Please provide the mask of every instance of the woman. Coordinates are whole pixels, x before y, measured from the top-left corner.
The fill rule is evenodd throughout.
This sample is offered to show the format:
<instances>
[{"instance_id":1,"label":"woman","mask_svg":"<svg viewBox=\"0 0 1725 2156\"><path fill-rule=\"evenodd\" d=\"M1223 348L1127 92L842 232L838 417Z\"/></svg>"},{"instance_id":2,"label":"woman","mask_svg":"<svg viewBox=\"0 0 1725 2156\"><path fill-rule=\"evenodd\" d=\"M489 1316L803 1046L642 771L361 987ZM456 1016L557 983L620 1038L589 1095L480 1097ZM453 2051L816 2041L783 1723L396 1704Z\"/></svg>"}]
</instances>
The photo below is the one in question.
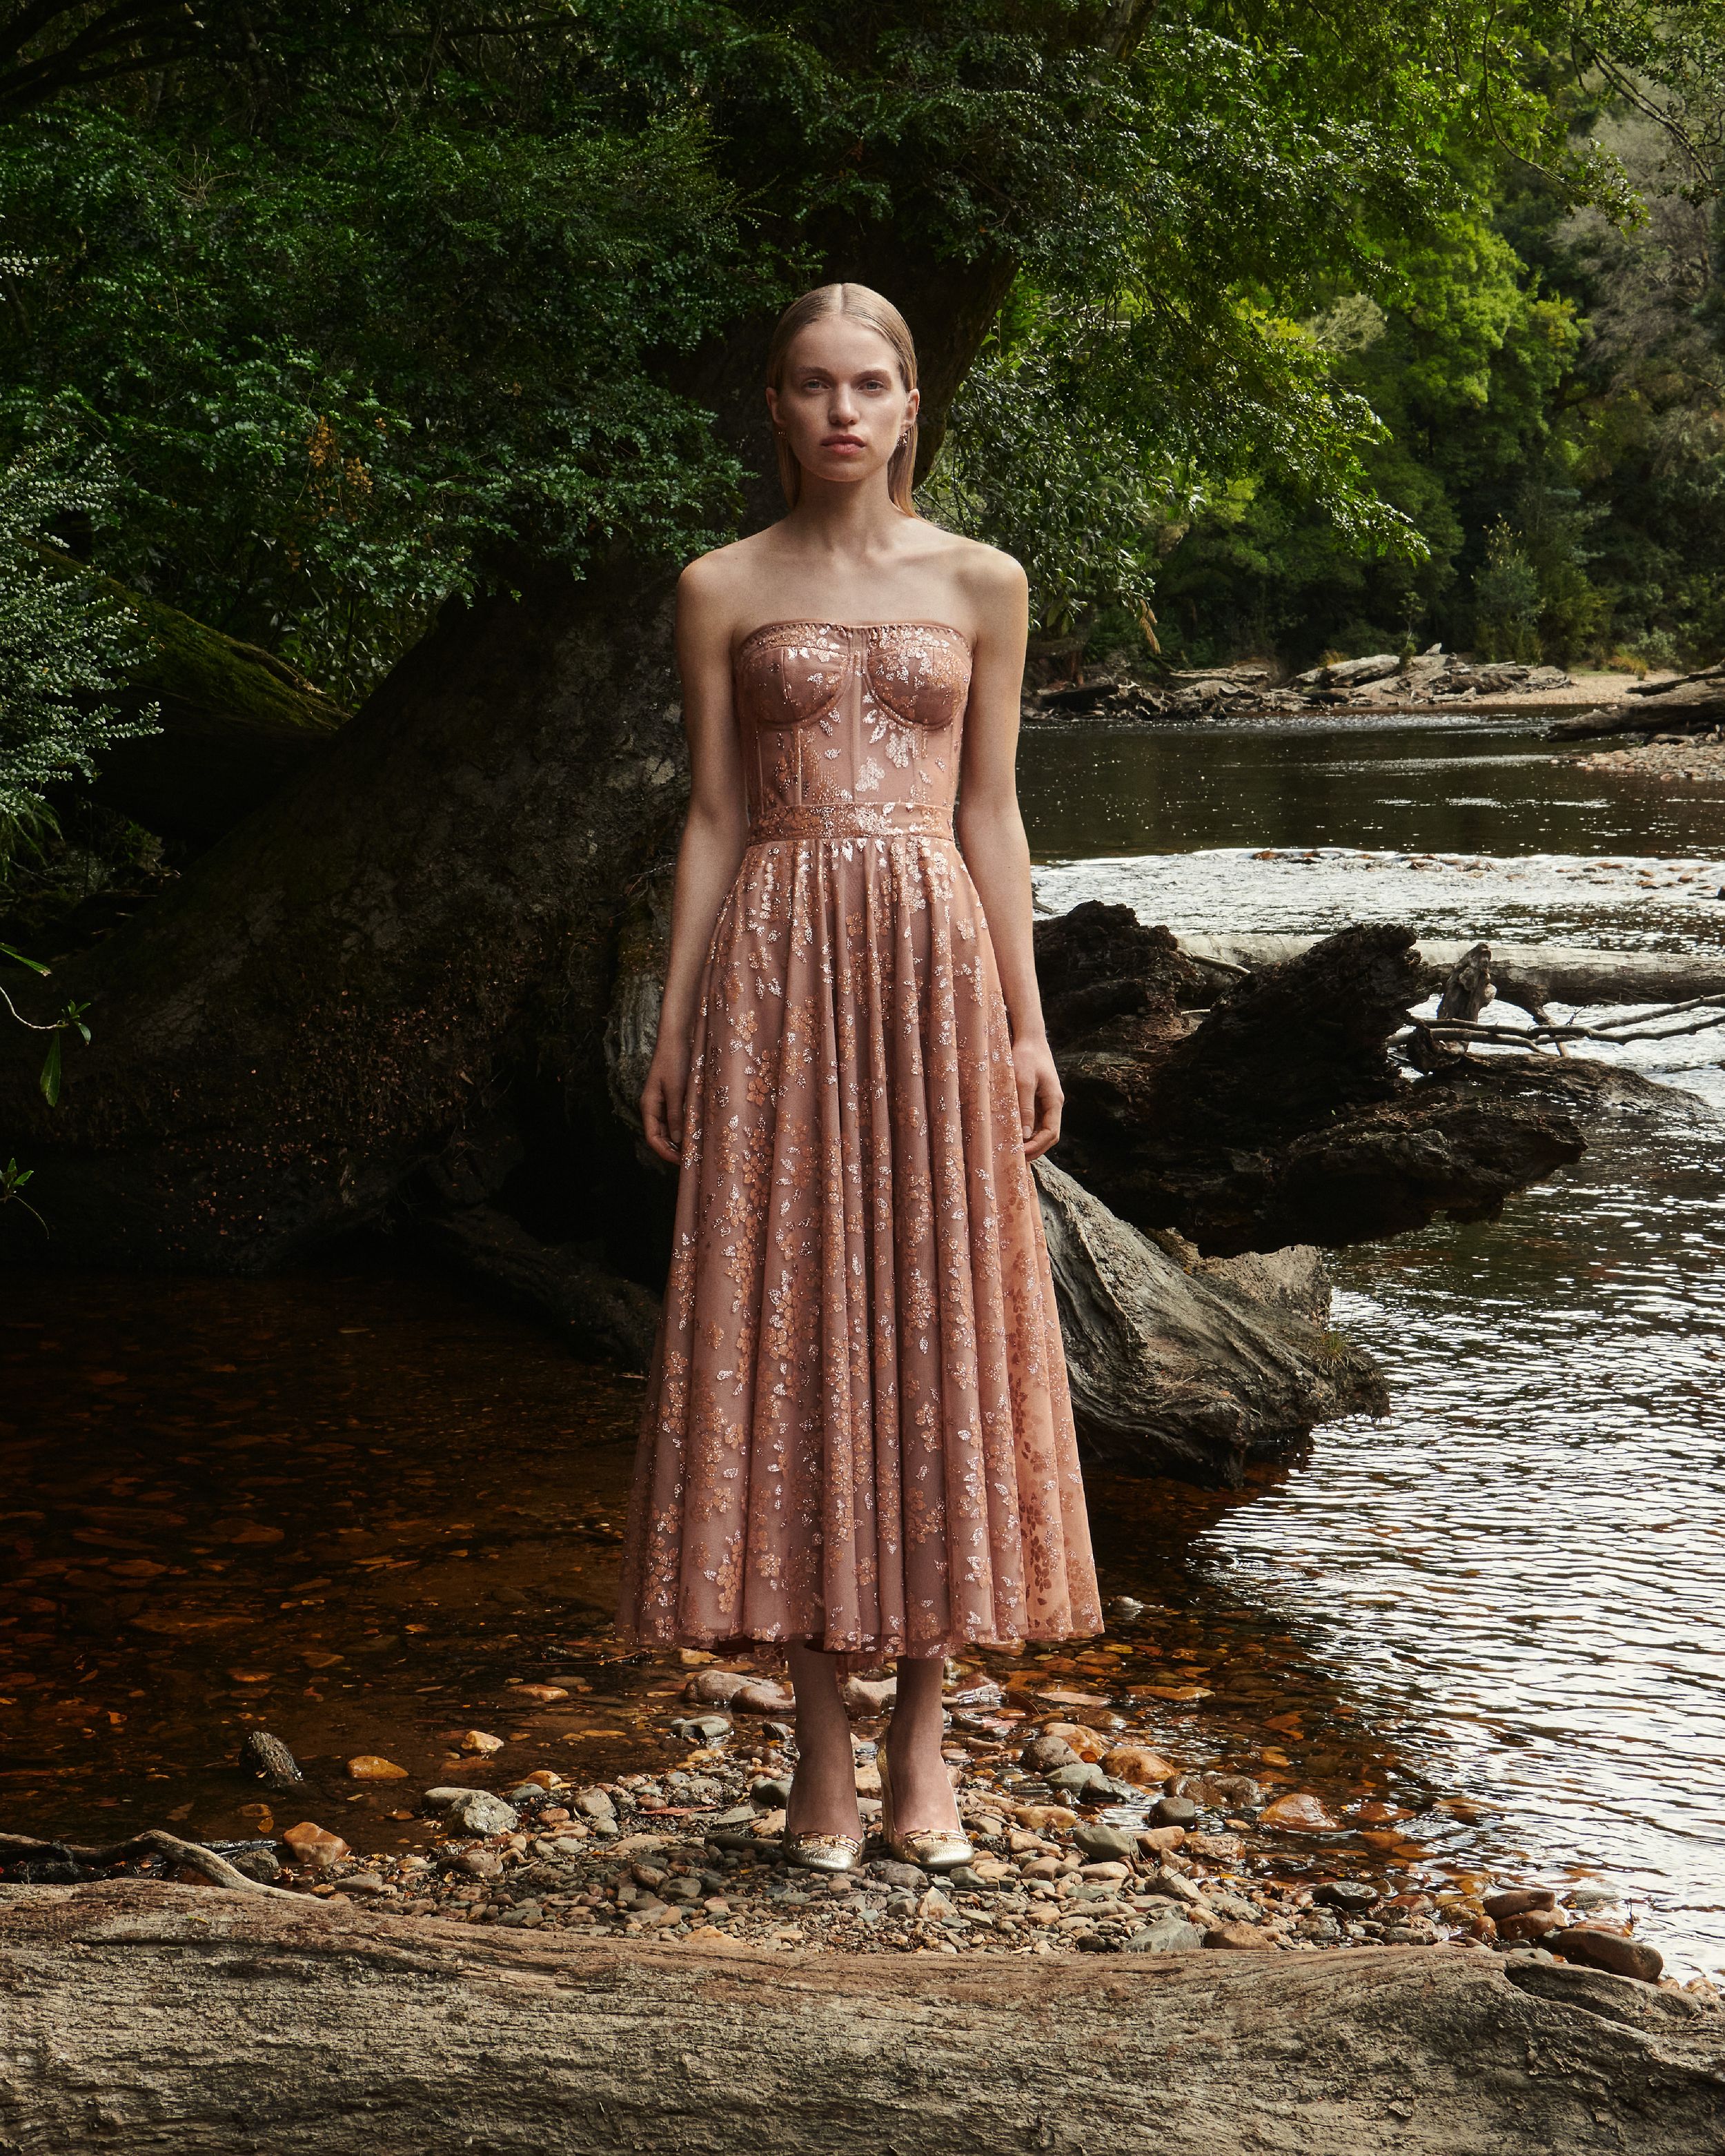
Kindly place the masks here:
<instances>
[{"instance_id":1,"label":"woman","mask_svg":"<svg viewBox=\"0 0 1725 2156\"><path fill-rule=\"evenodd\" d=\"M1034 978L1029 857L1013 777L1027 627L1026 578L1011 557L930 525L911 506L919 398L913 342L898 311L865 286L816 289L786 311L770 347L767 396L789 512L772 527L692 562L678 583L676 635L694 786L678 863L660 1035L640 1106L649 1144L680 1170L675 1247L629 1513L619 1629L636 1640L787 1657L795 1691L798 1763L787 1813L786 1854L820 1870L850 1870L863 1850L841 1671L896 1656L897 1699L880 1763L884 1832L896 1856L942 1870L969 1857L942 1756L943 1658L970 1644L1089 1635L1101 1629L1058 1327L1030 1162L1058 1138L1061 1097Z\"/></svg>"}]
</instances>

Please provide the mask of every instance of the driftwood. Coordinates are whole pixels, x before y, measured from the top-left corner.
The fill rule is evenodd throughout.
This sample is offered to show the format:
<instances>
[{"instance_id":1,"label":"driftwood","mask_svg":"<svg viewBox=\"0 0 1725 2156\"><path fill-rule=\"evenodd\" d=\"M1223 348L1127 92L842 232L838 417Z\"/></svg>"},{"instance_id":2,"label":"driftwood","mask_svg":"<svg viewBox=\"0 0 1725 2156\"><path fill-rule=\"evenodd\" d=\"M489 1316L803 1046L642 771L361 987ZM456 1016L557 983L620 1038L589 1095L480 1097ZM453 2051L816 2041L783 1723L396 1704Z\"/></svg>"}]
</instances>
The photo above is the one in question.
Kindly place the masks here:
<instances>
[{"instance_id":1,"label":"driftwood","mask_svg":"<svg viewBox=\"0 0 1725 2156\"><path fill-rule=\"evenodd\" d=\"M1643 687L1630 693L1643 699L1638 703L1625 702L1559 717L1546 730L1546 740L1567 741L1631 732L1703 732L1725 722L1725 678L1713 675L1692 677L1681 682Z\"/></svg>"},{"instance_id":2,"label":"driftwood","mask_svg":"<svg viewBox=\"0 0 1725 2156\"><path fill-rule=\"evenodd\" d=\"M1166 2146L1189 2156L1285 2151L1291 2156L1496 2156L1502 2149L1609 2148L1643 2156L1712 2156L1725 2128L1720 2016L1684 1996L1612 1978L1453 1948L1065 1957L849 1957L706 1945L567 1944L555 1936L362 1914L348 1905L157 1887L106 1886L0 1893L0 2147L22 2156L115 2148L131 2156L709 2156L757 2147L793 2156L854 2149L911 2156L1088 2156Z\"/></svg>"},{"instance_id":3,"label":"driftwood","mask_svg":"<svg viewBox=\"0 0 1725 2156\"><path fill-rule=\"evenodd\" d=\"M1173 1228L1207 1255L1230 1256L1305 1243L1332 1248L1420 1227L1441 1212L1462 1220L1494 1217L1509 1195L1581 1154L1581 1136L1565 1106L1450 1070L1411 1086L1393 1061L1389 1045L1425 993L1425 971L1407 928L1389 924L1351 927L1244 978L1226 973L1229 985L1196 1024L1185 1007L1211 1000L1214 976L1188 959L1168 930L1142 927L1128 908L1089 903L1036 929L1049 1029L1067 1093L1059 1164L1138 1228Z\"/></svg>"},{"instance_id":4,"label":"driftwood","mask_svg":"<svg viewBox=\"0 0 1725 2156\"><path fill-rule=\"evenodd\" d=\"M1086 1453L1107 1463L1204 1484L1239 1486L1247 1462L1294 1452L1315 1425L1356 1411L1383 1412L1389 1399L1373 1361L1326 1327L1331 1287L1317 1251L1296 1248L1263 1256L1207 1260L1170 1230L1145 1234L1118 1218L1046 1158L1035 1166L1076 1420Z\"/></svg>"},{"instance_id":5,"label":"driftwood","mask_svg":"<svg viewBox=\"0 0 1725 2156\"><path fill-rule=\"evenodd\" d=\"M644 1370L650 1358L660 1298L606 1265L598 1244L550 1245L541 1241L501 1209L480 1205L449 1212L428 1211L417 1221L416 1237L429 1249L510 1301L550 1320L572 1352L588 1359L614 1359L631 1370Z\"/></svg>"},{"instance_id":6,"label":"driftwood","mask_svg":"<svg viewBox=\"0 0 1725 2156\"><path fill-rule=\"evenodd\" d=\"M1557 943L1531 945L1493 943L1490 947L1491 978L1500 998L1538 1015L1553 1001L1576 1006L1660 1004L1725 991L1725 952L1682 954L1609 951ZM1276 935L1190 936L1178 938L1178 952L1204 969L1226 968L1221 981L1305 956L1323 938ZM1414 947L1421 968L1420 993L1427 995L1440 988L1474 946L1421 938Z\"/></svg>"}]
</instances>

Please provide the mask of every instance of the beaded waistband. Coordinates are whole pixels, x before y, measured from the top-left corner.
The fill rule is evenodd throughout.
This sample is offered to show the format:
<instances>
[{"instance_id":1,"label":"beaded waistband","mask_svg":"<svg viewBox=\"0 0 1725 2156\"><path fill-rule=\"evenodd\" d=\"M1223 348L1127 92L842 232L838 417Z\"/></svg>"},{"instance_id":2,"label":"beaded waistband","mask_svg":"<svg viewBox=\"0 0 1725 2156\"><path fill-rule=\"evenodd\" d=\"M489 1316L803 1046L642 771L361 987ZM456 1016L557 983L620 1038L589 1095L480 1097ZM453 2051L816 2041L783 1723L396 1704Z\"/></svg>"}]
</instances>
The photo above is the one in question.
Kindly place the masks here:
<instances>
[{"instance_id":1,"label":"beaded waistband","mask_svg":"<svg viewBox=\"0 0 1725 2156\"><path fill-rule=\"evenodd\" d=\"M751 844L789 839L841 839L855 837L954 839L952 819L949 810L912 804L872 806L846 804L771 803L762 805L754 816L748 832Z\"/></svg>"}]
</instances>

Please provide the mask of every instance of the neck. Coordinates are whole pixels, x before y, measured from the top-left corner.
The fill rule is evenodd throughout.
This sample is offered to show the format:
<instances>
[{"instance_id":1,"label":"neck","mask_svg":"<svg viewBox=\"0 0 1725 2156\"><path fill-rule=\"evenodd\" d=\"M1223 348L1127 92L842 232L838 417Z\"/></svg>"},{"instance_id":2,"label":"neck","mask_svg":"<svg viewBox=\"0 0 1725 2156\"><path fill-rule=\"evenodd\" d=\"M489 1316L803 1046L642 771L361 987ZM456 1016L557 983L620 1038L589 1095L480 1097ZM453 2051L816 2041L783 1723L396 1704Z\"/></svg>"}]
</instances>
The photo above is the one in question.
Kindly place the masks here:
<instances>
[{"instance_id":1,"label":"neck","mask_svg":"<svg viewBox=\"0 0 1725 2156\"><path fill-rule=\"evenodd\" d=\"M803 472L798 503L782 521L800 545L814 552L849 557L891 548L897 543L906 520L887 491L887 476L885 467L861 482L833 481Z\"/></svg>"}]
</instances>

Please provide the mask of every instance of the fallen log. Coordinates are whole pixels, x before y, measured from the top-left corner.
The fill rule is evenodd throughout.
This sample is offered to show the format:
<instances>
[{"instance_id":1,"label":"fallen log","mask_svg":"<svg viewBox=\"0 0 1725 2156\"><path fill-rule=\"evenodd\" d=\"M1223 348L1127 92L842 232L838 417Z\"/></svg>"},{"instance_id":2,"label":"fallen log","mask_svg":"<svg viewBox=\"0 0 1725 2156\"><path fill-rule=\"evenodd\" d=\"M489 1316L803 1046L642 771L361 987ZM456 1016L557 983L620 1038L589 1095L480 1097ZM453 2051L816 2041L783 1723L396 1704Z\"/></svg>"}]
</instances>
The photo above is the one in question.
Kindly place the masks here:
<instances>
[{"instance_id":1,"label":"fallen log","mask_svg":"<svg viewBox=\"0 0 1725 2156\"><path fill-rule=\"evenodd\" d=\"M1545 730L1547 741L1560 742L1630 732L1697 732L1708 730L1725 721L1725 680L1717 675L1694 677L1684 682L1637 691L1644 699L1639 705L1625 702L1559 716Z\"/></svg>"},{"instance_id":2,"label":"fallen log","mask_svg":"<svg viewBox=\"0 0 1725 2156\"><path fill-rule=\"evenodd\" d=\"M349 1905L147 1885L0 1892L0 2144L22 2156L113 2146L133 2156L352 2156L357 2148L505 2156L689 2156L752 2147L817 2156L847 2148L975 2156L1176 2147L1186 2156L1239 2156L1245 2148L1345 2156L1481 2156L1500 2148L1610 2147L1666 2156L1716 2152L1725 2123L1718 2014L1683 1994L1455 1947L1069 1957L850 1957L717 1945L572 1944L555 1936L364 1914Z\"/></svg>"},{"instance_id":3,"label":"fallen log","mask_svg":"<svg viewBox=\"0 0 1725 2156\"><path fill-rule=\"evenodd\" d=\"M1464 1221L1493 1218L1509 1195L1580 1155L1583 1142L1566 1106L1445 1072L1410 1085L1389 1050L1426 988L1410 930L1391 923L1353 927L1243 978L1233 962L1206 976L1166 929L1142 927L1128 908L1088 903L1036 928L1036 951L1048 1026L1067 1096L1058 1162L1114 1210L1143 1229L1174 1229L1209 1257L1276 1250L1296 1243L1337 1247L1421 1227L1440 1213ZM1191 1005L1212 1004L1195 1024Z\"/></svg>"},{"instance_id":4,"label":"fallen log","mask_svg":"<svg viewBox=\"0 0 1725 2156\"><path fill-rule=\"evenodd\" d=\"M1489 946L1491 976L1500 998L1534 1012L1555 1001L1572 1007L1664 1004L1725 990L1725 949L1694 954L1612 951L1556 943L1527 945L1495 942ZM1323 939L1315 937L1275 935L1179 935L1178 952L1201 967L1252 973L1302 957ZM1438 991L1475 946L1423 938L1413 947L1420 967L1422 994Z\"/></svg>"},{"instance_id":5,"label":"fallen log","mask_svg":"<svg viewBox=\"0 0 1725 2156\"><path fill-rule=\"evenodd\" d=\"M1353 1412L1384 1412L1389 1393L1374 1362L1326 1326L1331 1287L1317 1251L1297 1247L1265 1255L1208 1260L1171 1230L1146 1234L1118 1218L1047 1158L1034 1166L1054 1279L1076 1419L1086 1455L1107 1464L1209 1486L1240 1486L1248 1462L1294 1453L1315 1426Z\"/></svg>"}]
</instances>

